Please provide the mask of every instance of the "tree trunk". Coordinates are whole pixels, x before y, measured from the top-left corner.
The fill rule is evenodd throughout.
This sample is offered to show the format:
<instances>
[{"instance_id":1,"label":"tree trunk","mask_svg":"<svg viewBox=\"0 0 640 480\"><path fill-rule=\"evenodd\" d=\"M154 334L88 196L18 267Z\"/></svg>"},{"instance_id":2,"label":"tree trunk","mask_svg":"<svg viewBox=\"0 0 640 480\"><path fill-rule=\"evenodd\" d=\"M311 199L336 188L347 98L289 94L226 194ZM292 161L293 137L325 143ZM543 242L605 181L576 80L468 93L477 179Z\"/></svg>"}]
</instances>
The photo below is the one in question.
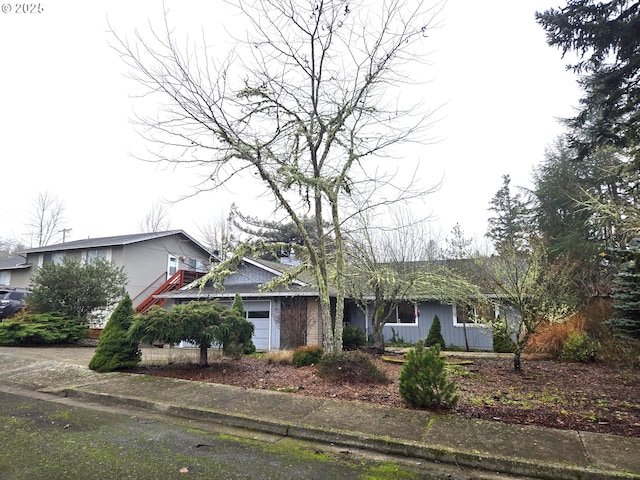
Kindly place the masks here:
<instances>
[{"instance_id":1,"label":"tree trunk","mask_svg":"<svg viewBox=\"0 0 640 480\"><path fill-rule=\"evenodd\" d=\"M522 370L522 365L520 360L520 356L522 353L522 346L517 344L516 349L516 350L513 354L513 369L517 372L521 372Z\"/></svg>"},{"instance_id":2,"label":"tree trunk","mask_svg":"<svg viewBox=\"0 0 640 480\"><path fill-rule=\"evenodd\" d=\"M513 361L514 368L514 371L519 372L521 371L521 353L519 348L515 350Z\"/></svg>"},{"instance_id":3,"label":"tree trunk","mask_svg":"<svg viewBox=\"0 0 640 480\"><path fill-rule=\"evenodd\" d=\"M209 346L207 342L202 342L200 345L199 365L202 367L207 367L208 365L208 348Z\"/></svg>"},{"instance_id":4,"label":"tree trunk","mask_svg":"<svg viewBox=\"0 0 640 480\"><path fill-rule=\"evenodd\" d=\"M385 324L383 317L384 313L381 307L375 309L375 316L373 320L374 348L381 352L385 351L384 350L384 343L383 328Z\"/></svg>"},{"instance_id":5,"label":"tree trunk","mask_svg":"<svg viewBox=\"0 0 640 480\"><path fill-rule=\"evenodd\" d=\"M466 325L466 322L463 322L463 330L465 345L466 351L469 352L470 350L468 340Z\"/></svg>"},{"instance_id":6,"label":"tree trunk","mask_svg":"<svg viewBox=\"0 0 640 480\"><path fill-rule=\"evenodd\" d=\"M531 334L529 328L526 328L524 335L518 335L516 341L516 348L514 354L514 369L517 373L521 371L521 354L525 347L528 341Z\"/></svg>"},{"instance_id":7,"label":"tree trunk","mask_svg":"<svg viewBox=\"0 0 640 480\"><path fill-rule=\"evenodd\" d=\"M376 321L374 324L374 340L373 344L375 349L379 351L384 351L384 338L382 332L382 326Z\"/></svg>"}]
</instances>

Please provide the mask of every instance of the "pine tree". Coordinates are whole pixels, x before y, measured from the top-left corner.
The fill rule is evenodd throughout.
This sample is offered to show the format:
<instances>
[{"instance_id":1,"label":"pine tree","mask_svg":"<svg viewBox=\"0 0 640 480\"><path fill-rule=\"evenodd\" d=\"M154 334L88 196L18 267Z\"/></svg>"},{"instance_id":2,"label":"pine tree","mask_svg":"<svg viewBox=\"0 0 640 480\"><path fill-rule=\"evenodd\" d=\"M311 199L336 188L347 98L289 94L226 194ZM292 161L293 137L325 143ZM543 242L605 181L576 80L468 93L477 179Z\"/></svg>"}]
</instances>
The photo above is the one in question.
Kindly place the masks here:
<instances>
[{"instance_id":1,"label":"pine tree","mask_svg":"<svg viewBox=\"0 0 640 480\"><path fill-rule=\"evenodd\" d=\"M428 347L431 347L435 345L439 346L442 351L445 347L445 341L442 335L441 330L441 324L438 316L435 315L426 340L424 344Z\"/></svg>"},{"instance_id":2,"label":"pine tree","mask_svg":"<svg viewBox=\"0 0 640 480\"><path fill-rule=\"evenodd\" d=\"M90 369L100 372L105 372L118 370L135 367L141 361L141 353L138 347L138 343L127 338L127 333L135 313L128 293L120 302L112 314L101 335L95 352L89 364Z\"/></svg>"},{"instance_id":3,"label":"pine tree","mask_svg":"<svg viewBox=\"0 0 640 480\"><path fill-rule=\"evenodd\" d=\"M445 360L439 356L440 350L437 345L430 348L424 348L422 341L418 341L414 349L410 350L407 355L407 361L400 374L399 383L399 392L401 397L410 405L422 408L454 408L460 396L456 393L456 386L454 382L448 381L445 366Z\"/></svg>"},{"instance_id":4,"label":"pine tree","mask_svg":"<svg viewBox=\"0 0 640 480\"><path fill-rule=\"evenodd\" d=\"M625 261L621 266L619 271L614 280L614 286L612 295L614 308L617 316L606 322L620 335L640 339L640 238L636 238L631 241L629 246L626 250L617 252Z\"/></svg>"}]
</instances>

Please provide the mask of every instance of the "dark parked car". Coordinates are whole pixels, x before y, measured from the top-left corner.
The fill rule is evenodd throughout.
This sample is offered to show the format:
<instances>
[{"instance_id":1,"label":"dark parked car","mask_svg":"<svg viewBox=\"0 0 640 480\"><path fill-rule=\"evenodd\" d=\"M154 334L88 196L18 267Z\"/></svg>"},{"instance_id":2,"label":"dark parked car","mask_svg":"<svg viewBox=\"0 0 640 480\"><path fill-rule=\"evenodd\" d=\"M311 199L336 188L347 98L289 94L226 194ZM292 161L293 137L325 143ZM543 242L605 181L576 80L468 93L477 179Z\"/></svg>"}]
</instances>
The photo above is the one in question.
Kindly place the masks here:
<instances>
[{"instance_id":1,"label":"dark parked car","mask_svg":"<svg viewBox=\"0 0 640 480\"><path fill-rule=\"evenodd\" d=\"M6 318L10 318L23 308L25 303L25 298L28 293L27 291L13 288L0 288L0 321Z\"/></svg>"}]
</instances>

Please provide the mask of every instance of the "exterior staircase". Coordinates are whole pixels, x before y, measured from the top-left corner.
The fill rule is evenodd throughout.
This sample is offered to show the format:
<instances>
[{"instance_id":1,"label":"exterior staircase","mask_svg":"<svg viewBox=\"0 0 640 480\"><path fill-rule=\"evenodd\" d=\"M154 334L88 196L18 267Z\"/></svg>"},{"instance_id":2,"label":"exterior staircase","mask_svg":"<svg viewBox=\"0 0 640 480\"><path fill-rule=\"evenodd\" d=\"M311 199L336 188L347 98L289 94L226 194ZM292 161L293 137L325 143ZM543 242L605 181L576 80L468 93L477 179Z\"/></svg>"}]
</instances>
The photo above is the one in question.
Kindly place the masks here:
<instances>
[{"instance_id":1,"label":"exterior staircase","mask_svg":"<svg viewBox=\"0 0 640 480\"><path fill-rule=\"evenodd\" d=\"M165 298L155 298L157 295L177 290L203 276L206 273L202 272L179 270L170 277L154 291L142 302L136 307L136 313L140 314L144 314L152 307L156 305L160 307L164 305L168 300Z\"/></svg>"}]
</instances>

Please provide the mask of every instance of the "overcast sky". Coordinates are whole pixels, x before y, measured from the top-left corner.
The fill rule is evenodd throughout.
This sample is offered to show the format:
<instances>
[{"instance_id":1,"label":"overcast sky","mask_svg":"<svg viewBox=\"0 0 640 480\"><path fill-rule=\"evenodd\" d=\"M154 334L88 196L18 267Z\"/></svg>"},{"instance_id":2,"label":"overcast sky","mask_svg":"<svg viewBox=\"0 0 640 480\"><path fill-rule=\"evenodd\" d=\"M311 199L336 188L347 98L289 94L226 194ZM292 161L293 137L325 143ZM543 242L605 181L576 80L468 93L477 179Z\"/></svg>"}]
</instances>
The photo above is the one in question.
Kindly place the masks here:
<instances>
[{"instance_id":1,"label":"overcast sky","mask_svg":"<svg viewBox=\"0 0 640 480\"><path fill-rule=\"evenodd\" d=\"M136 86L126 76L127 68L109 44L108 21L120 34L131 35L136 27L144 32L163 18L161 1L96 0L91 2L58 0L40 2L42 13L16 13L17 4L5 3L0 14L0 37L2 69L0 76L0 146L1 170L0 238L26 237L28 219L36 196L45 190L61 199L66 207L67 240L135 233L154 202L186 194L199 179L190 171L168 171L135 159L132 154L147 148L131 123L135 101L131 98ZM543 31L534 21L534 12L563 4L558 0L448 0L440 17L441 28L430 32L429 82L423 102L439 109L431 135L441 141L418 149L414 156L420 160L420 177L427 185L443 179L442 189L426 198L419 214L433 213L433 230L446 237L457 222L468 236L481 237L486 231L489 202L501 185L503 174L511 174L513 186L530 186L532 168L544 158L544 150L563 130L556 119L572 115L580 94L573 74L566 71L559 51L546 45ZM248 210L257 201L247 192L228 193L208 194L170 206L171 227L198 236L199 226L226 211L234 200ZM224 33L221 26L233 29L232 20L222 15L218 0L165 0L171 19L180 30L200 37L203 28L209 34Z\"/></svg>"}]
</instances>

